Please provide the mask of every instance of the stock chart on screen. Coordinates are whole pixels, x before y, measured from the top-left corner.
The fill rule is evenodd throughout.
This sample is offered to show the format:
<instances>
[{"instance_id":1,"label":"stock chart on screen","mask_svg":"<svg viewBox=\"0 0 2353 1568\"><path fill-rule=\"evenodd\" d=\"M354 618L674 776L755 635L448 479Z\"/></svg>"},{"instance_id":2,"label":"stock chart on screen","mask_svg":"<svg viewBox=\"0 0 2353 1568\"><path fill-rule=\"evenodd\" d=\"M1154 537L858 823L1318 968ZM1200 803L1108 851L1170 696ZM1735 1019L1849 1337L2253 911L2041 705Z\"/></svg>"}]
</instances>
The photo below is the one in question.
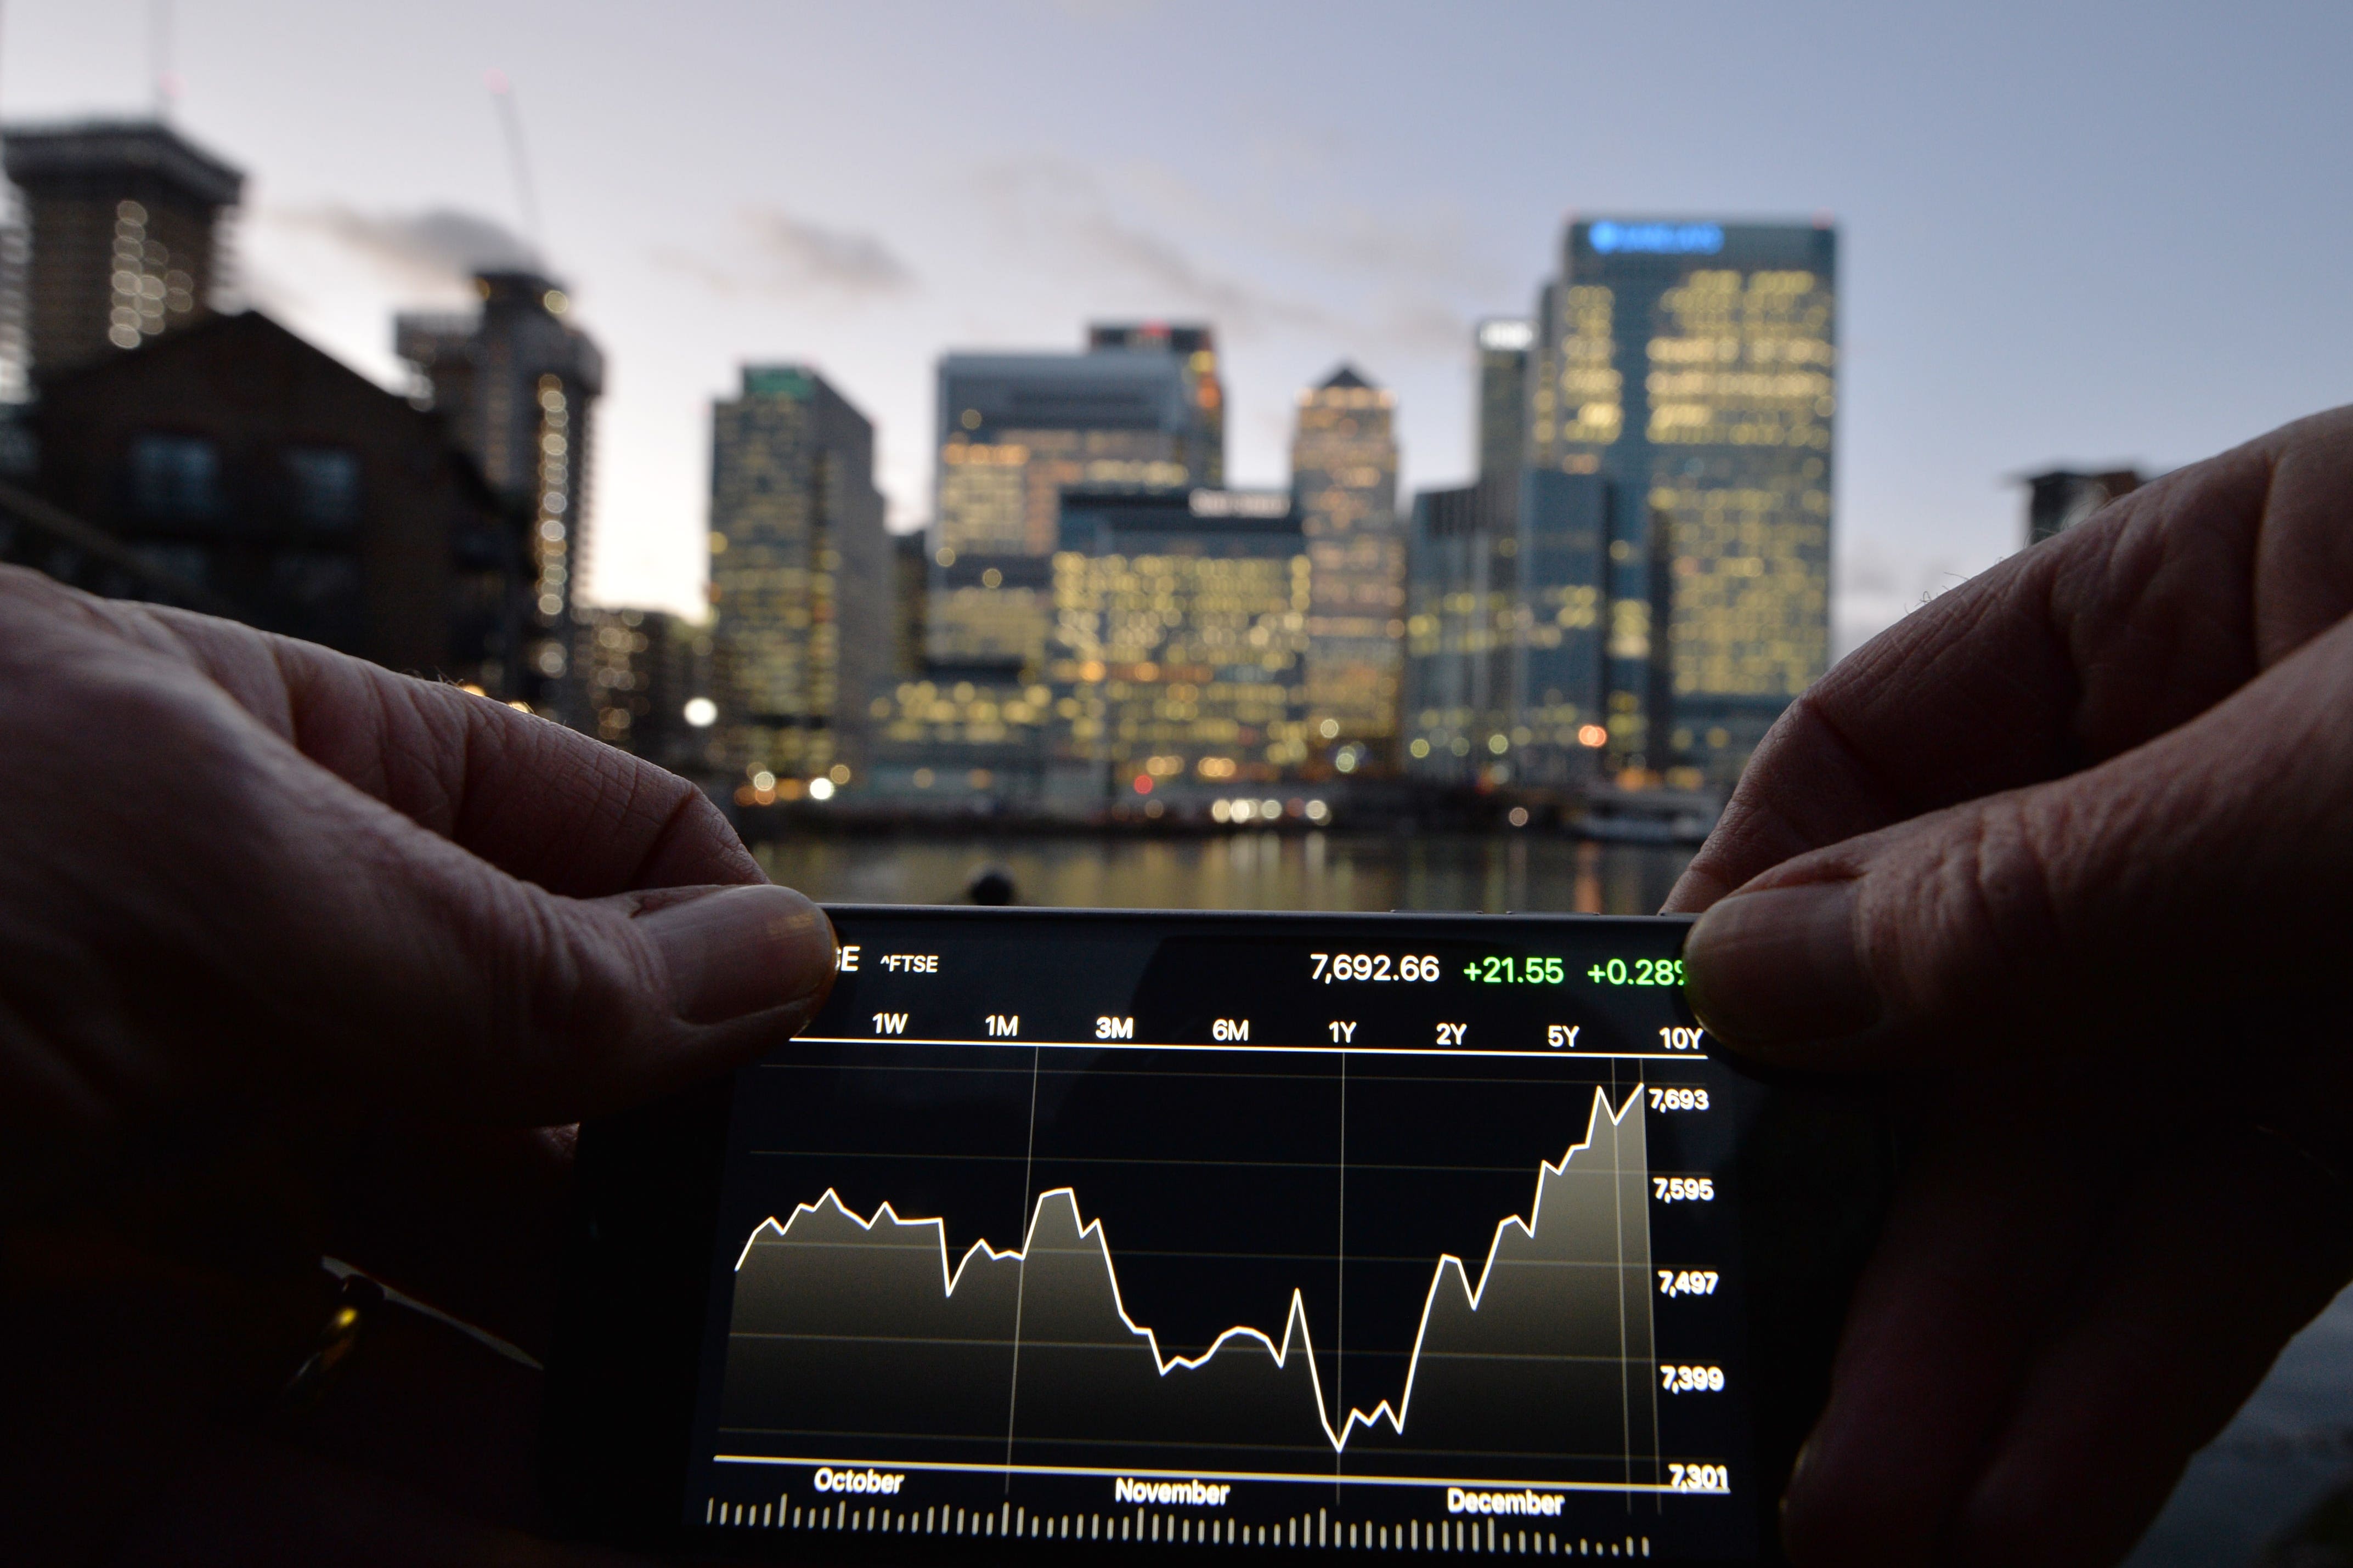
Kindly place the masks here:
<instances>
[{"instance_id":1,"label":"stock chart on screen","mask_svg":"<svg viewBox=\"0 0 2353 1568\"><path fill-rule=\"evenodd\" d=\"M1725 1164L1734 1139L1725 1072L1680 1000L1679 927L1549 920L1469 924L1363 919L1210 925L1113 914L1007 921L842 910L842 972L829 1005L798 1041L741 1076L733 1110L691 1522L801 1535L813 1531L1247 1546L1635 1556L1740 1556L1748 1524L1739 1263Z\"/></svg>"}]
</instances>

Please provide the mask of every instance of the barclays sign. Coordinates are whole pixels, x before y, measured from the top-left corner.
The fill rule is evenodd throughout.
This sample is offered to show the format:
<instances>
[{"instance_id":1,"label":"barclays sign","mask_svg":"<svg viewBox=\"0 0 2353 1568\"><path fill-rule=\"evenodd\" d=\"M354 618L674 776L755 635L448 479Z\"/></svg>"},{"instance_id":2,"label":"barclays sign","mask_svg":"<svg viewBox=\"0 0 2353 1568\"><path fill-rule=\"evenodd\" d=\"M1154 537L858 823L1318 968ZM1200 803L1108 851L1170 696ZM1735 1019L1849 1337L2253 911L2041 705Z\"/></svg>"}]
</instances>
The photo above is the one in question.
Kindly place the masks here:
<instances>
[{"instance_id":1,"label":"barclays sign","mask_svg":"<svg viewBox=\"0 0 2353 1568\"><path fill-rule=\"evenodd\" d=\"M1715 255L1724 247L1724 232L1720 225L1710 223L1674 224L1658 223L1625 224L1605 220L1592 223L1588 229L1588 244L1596 254L1635 253L1674 255Z\"/></svg>"}]
</instances>

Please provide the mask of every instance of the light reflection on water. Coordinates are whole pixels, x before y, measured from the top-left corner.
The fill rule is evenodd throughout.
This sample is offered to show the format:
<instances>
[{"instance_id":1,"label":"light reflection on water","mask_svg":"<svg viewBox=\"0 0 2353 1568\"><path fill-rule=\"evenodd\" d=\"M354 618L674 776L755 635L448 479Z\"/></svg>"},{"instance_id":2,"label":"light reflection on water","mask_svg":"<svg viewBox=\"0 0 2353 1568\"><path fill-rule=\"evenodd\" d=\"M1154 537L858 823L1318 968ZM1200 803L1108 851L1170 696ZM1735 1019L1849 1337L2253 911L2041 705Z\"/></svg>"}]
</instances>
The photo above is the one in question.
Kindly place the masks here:
<instances>
[{"instance_id":1,"label":"light reflection on water","mask_svg":"<svg viewBox=\"0 0 2353 1568\"><path fill-rule=\"evenodd\" d=\"M1010 874L1018 903L1034 906L1256 910L1656 912L1692 853L1687 847L1588 844L1545 834L1379 836L1241 834L1207 837L807 837L759 844L754 850L770 878L826 902L938 903L960 901L976 871L992 866Z\"/></svg>"}]
</instances>

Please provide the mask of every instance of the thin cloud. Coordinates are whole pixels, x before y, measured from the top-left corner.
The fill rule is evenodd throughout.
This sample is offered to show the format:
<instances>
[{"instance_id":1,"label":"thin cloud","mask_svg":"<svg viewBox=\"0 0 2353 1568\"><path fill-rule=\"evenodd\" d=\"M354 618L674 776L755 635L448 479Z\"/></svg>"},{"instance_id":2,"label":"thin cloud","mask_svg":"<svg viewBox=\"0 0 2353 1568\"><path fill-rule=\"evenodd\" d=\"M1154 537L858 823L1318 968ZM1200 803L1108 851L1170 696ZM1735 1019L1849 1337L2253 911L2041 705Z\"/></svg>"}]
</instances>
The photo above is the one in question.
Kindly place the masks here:
<instances>
[{"instance_id":1,"label":"thin cloud","mask_svg":"<svg viewBox=\"0 0 2353 1568\"><path fill-rule=\"evenodd\" d=\"M651 253L654 263L663 268L687 276L714 293L723 296L733 296L744 291L743 281L734 275L717 266L702 256L669 247L658 247Z\"/></svg>"},{"instance_id":2,"label":"thin cloud","mask_svg":"<svg viewBox=\"0 0 2353 1568\"><path fill-rule=\"evenodd\" d=\"M1312 222L1285 225L1280 231L1286 247L1306 258L1413 286L1418 285L1446 290L1490 294L1511 285L1504 270L1472 250L1459 216L1434 213L1419 222L1398 221L1361 207L1338 207L1317 214Z\"/></svg>"},{"instance_id":3,"label":"thin cloud","mask_svg":"<svg viewBox=\"0 0 2353 1568\"><path fill-rule=\"evenodd\" d=\"M693 278L722 295L763 295L790 299L819 294L857 297L876 297L910 293L917 284L912 269L876 235L826 226L772 207L747 209L737 219L743 237L730 251L752 263L743 270L722 265L707 257L665 247L655 254L658 263Z\"/></svg>"},{"instance_id":4,"label":"thin cloud","mask_svg":"<svg viewBox=\"0 0 2353 1568\"><path fill-rule=\"evenodd\" d=\"M542 265L532 246L496 221L454 208L434 208L413 214L370 214L342 205L271 208L264 221L321 236L364 260L403 286L415 290L445 290L484 270L536 269Z\"/></svg>"},{"instance_id":5,"label":"thin cloud","mask_svg":"<svg viewBox=\"0 0 2353 1568\"><path fill-rule=\"evenodd\" d=\"M1131 22L1149 15L1156 8L1153 0L1054 0L1051 8L1069 19L1077 23Z\"/></svg>"},{"instance_id":6,"label":"thin cloud","mask_svg":"<svg viewBox=\"0 0 2353 1568\"><path fill-rule=\"evenodd\" d=\"M1079 218L1073 231L1087 251L1108 268L1145 284L1171 302L1199 309L1240 332L1261 331L1273 324L1325 329L1337 325L1336 320L1316 308L1207 270L1172 239L1145 228L1125 223L1099 211Z\"/></svg>"},{"instance_id":7,"label":"thin cloud","mask_svg":"<svg viewBox=\"0 0 2353 1568\"><path fill-rule=\"evenodd\" d=\"M1043 159L994 165L983 170L975 184L990 216L1025 247L1049 252L1085 271L1140 284L1155 294L1155 307L1195 309L1208 314L1222 330L1247 336L1280 327L1321 331L1344 331L1346 324L1324 308L1207 267L1177 240L1122 210L1090 171L1060 160Z\"/></svg>"},{"instance_id":8,"label":"thin cloud","mask_svg":"<svg viewBox=\"0 0 2353 1568\"><path fill-rule=\"evenodd\" d=\"M1404 297L1392 300L1378 318L1371 339L1410 356L1439 358L1462 355L1472 340L1472 326L1467 315L1440 301L1426 298Z\"/></svg>"},{"instance_id":9,"label":"thin cloud","mask_svg":"<svg viewBox=\"0 0 2353 1568\"><path fill-rule=\"evenodd\" d=\"M1191 233L1215 233L1308 263L1333 276L1379 286L1488 296L1514 285L1517 275L1476 250L1463 213L1451 205L1403 215L1388 214L1361 205L1290 197L1268 192L1215 195L1167 166L1147 161L1122 166L1122 185L1150 197L1162 213ZM1321 171L1287 184L1323 186L1331 182Z\"/></svg>"},{"instance_id":10,"label":"thin cloud","mask_svg":"<svg viewBox=\"0 0 2353 1568\"><path fill-rule=\"evenodd\" d=\"M1222 205L1190 183L1157 165L1124 166L1115 181L1071 160L1039 157L985 166L968 182L988 216L1023 251L1088 278L1097 296L1106 283L1123 295L1141 290L1152 313L1198 312L1231 340L1295 337L1318 342L1342 356L1395 370L1404 363L1458 362L1470 351L1472 310L1484 280L1456 225L1429 224L1419 232L1361 211L1335 211L1324 221ZM1296 275L1303 260L1313 276L1333 280L1332 291L1311 297L1263 279L1266 273ZM1248 259L1208 259L1194 237L1208 235L1221 251L1272 264L1248 269Z\"/></svg>"},{"instance_id":11,"label":"thin cloud","mask_svg":"<svg viewBox=\"0 0 2353 1568\"><path fill-rule=\"evenodd\" d=\"M847 292L884 294L903 292L913 287L913 274L877 237L870 234L828 228L776 209L760 209L747 215L746 221L780 276L809 287L825 287Z\"/></svg>"}]
</instances>

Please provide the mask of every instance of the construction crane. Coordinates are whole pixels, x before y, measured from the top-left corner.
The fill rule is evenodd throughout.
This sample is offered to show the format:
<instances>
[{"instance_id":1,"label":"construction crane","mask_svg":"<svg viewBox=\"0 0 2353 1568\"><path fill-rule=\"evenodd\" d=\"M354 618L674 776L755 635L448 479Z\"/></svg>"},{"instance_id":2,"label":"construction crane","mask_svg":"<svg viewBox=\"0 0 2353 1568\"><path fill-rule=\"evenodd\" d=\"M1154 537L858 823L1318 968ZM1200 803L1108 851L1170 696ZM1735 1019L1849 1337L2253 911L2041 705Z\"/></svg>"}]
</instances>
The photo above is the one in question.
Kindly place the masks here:
<instances>
[{"instance_id":1,"label":"construction crane","mask_svg":"<svg viewBox=\"0 0 2353 1568\"><path fill-rule=\"evenodd\" d=\"M506 143L519 211L527 240L534 255L544 256L543 237L523 131L512 82L504 72L494 68L485 73L485 84L491 93Z\"/></svg>"}]
</instances>

